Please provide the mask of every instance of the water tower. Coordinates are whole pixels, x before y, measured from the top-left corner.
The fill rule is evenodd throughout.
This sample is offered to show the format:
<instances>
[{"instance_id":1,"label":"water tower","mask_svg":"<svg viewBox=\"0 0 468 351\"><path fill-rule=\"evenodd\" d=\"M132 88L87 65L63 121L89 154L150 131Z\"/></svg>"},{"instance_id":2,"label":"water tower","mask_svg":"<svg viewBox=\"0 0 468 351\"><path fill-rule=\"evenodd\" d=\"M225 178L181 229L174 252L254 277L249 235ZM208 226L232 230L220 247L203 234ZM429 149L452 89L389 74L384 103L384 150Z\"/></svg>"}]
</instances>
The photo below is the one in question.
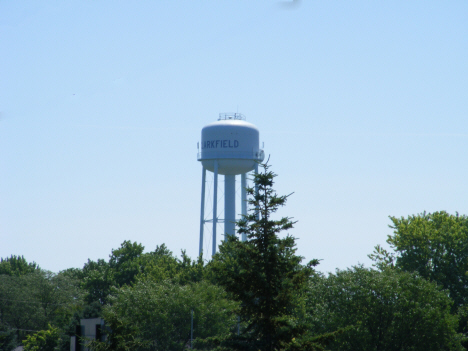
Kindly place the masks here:
<instances>
[{"instance_id":1,"label":"water tower","mask_svg":"<svg viewBox=\"0 0 468 351\"><path fill-rule=\"evenodd\" d=\"M258 171L258 163L264 160L264 153L259 146L259 131L254 125L245 121L245 116L239 113L221 113L217 121L207 125L202 129L198 157L203 166L202 175L201 209L200 224L200 238L199 255L203 249L203 238L204 224L212 221L213 229L212 256L216 253L217 244L216 239L216 227L218 222L224 222L224 229L225 235L234 235L236 218L235 208L236 198L235 183L236 175L241 175L241 215L247 215L246 189L246 174L253 170ZM205 195L206 173L207 169L214 173L213 196L213 219L205 219L204 209L205 205ZM224 195L224 220L217 217L217 201L218 175L224 175L225 184ZM245 234L241 240L246 240Z\"/></svg>"}]
</instances>

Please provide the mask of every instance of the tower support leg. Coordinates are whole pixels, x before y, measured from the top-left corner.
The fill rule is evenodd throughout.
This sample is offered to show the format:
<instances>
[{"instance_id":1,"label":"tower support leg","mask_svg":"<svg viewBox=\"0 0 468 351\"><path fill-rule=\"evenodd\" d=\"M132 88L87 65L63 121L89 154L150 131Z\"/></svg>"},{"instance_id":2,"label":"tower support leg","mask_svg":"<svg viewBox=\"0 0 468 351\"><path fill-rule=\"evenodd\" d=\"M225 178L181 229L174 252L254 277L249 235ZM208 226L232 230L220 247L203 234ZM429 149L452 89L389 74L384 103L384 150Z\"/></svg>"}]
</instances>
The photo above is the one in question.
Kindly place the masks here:
<instances>
[{"instance_id":1,"label":"tower support leg","mask_svg":"<svg viewBox=\"0 0 468 351\"><path fill-rule=\"evenodd\" d=\"M206 168L202 167L202 182L201 199L201 203L200 224L200 229L199 250L199 255L202 255L203 249L203 245L204 225L205 221L204 219L205 199L205 195L206 175Z\"/></svg>"},{"instance_id":2,"label":"tower support leg","mask_svg":"<svg viewBox=\"0 0 468 351\"><path fill-rule=\"evenodd\" d=\"M215 255L217 247L216 229L217 227L217 200L218 178L218 160L214 160L214 176L213 207L213 231L212 229L213 236L212 241L213 239L212 246L212 255Z\"/></svg>"},{"instance_id":3,"label":"tower support leg","mask_svg":"<svg viewBox=\"0 0 468 351\"><path fill-rule=\"evenodd\" d=\"M235 235L235 220L236 222L235 213L235 175L225 175L225 196L224 194L225 202L225 219L224 221L225 235Z\"/></svg>"},{"instance_id":4,"label":"tower support leg","mask_svg":"<svg viewBox=\"0 0 468 351\"><path fill-rule=\"evenodd\" d=\"M241 213L242 217L246 216L247 214L247 201L246 190L247 184L246 177L246 173L242 173L244 174L241 174ZM241 239L242 241L246 241L247 240L246 235L244 232Z\"/></svg>"},{"instance_id":5,"label":"tower support leg","mask_svg":"<svg viewBox=\"0 0 468 351\"><path fill-rule=\"evenodd\" d=\"M258 205L256 208L256 215L257 221L260 219L260 215ZM257 184L255 184L255 196L257 196L259 191L259 188ZM258 174L258 163L256 163L255 166L255 174Z\"/></svg>"}]
</instances>

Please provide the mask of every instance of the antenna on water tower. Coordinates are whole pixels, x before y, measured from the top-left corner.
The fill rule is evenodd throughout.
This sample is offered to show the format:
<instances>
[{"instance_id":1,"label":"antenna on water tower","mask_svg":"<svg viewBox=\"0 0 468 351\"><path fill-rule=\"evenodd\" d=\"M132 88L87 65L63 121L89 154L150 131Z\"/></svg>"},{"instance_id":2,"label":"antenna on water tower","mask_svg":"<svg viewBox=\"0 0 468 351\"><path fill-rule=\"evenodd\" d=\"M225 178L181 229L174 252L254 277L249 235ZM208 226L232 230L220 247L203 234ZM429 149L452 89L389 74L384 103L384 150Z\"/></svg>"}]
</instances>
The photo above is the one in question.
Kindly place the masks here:
<instances>
[{"instance_id":1,"label":"antenna on water tower","mask_svg":"<svg viewBox=\"0 0 468 351\"><path fill-rule=\"evenodd\" d=\"M239 113L220 113L217 121L207 125L201 131L201 149L198 154L198 159L202 164L202 182L200 228L200 236L199 255L203 250L204 223L213 221L212 256L216 253L217 244L216 237L216 227L218 222L224 222L224 231L226 235L234 235L236 218L235 209L235 176L241 174L241 215L247 215L246 182L246 174L253 170L258 171L258 163L264 160L264 152L259 146L259 131L254 125L245 121L245 116ZM206 172L208 170L214 173L213 204L213 216L211 220L204 217ZM225 184L224 207L225 220L218 219L217 210L217 198L218 178L219 174L224 175ZM241 240L246 241L245 233Z\"/></svg>"}]
</instances>

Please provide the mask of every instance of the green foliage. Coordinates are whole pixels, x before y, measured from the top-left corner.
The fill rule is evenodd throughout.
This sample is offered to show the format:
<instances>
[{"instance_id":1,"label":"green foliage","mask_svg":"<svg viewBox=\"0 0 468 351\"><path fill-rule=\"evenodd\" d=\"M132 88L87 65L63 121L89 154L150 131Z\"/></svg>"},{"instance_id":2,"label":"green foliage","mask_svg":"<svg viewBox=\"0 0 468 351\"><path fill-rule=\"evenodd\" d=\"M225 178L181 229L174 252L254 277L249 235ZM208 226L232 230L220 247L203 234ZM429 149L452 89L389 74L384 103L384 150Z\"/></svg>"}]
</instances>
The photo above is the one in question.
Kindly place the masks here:
<instances>
[{"instance_id":1,"label":"green foliage","mask_svg":"<svg viewBox=\"0 0 468 351\"><path fill-rule=\"evenodd\" d=\"M105 307L103 311L104 318L112 331L108 343L94 343L93 348L97 350L128 350L137 348L143 350L183 350L185 346L190 340L191 310L194 310L194 337L205 338L210 336L226 334L236 323L235 317L232 312L235 307L234 303L226 299L225 294L222 289L207 282L202 282L184 285L175 284L169 280L158 283L148 280L136 282L133 286L125 286L121 288L116 296L111 299L112 304Z\"/></svg>"},{"instance_id":2,"label":"green foliage","mask_svg":"<svg viewBox=\"0 0 468 351\"><path fill-rule=\"evenodd\" d=\"M41 330L46 329L48 324L57 325L61 325L67 322L74 312L80 308L81 302L81 295L78 282L74 279L66 275L60 274L54 274L44 271L36 271L35 273L31 273L18 276L0 275L0 323L6 327L16 330L19 341L27 334L26 330Z\"/></svg>"},{"instance_id":3,"label":"green foliage","mask_svg":"<svg viewBox=\"0 0 468 351\"><path fill-rule=\"evenodd\" d=\"M26 350L69 350L69 340L81 318L103 317L112 331L106 343L94 341L89 345L96 351L121 350L184 350L190 341L190 314L194 310L194 334L196 348L202 350L314 350L355 350L408 351L461 350L461 343L468 341L456 332L457 321L461 332L468 330L468 283L468 217L439 212L401 218L391 217L394 234L387 239L395 254L377 246L371 257L379 271L356 267L324 277L314 271L317 259L302 266L302 258L296 255L295 239L288 235L278 236L295 225L290 218L272 219L275 212L286 203L288 196L277 196L273 189L275 175L265 164L263 173L255 175L256 190L248 188L250 212L238 225L240 234L245 233L249 240L241 243L235 236L228 236L211 262L205 267L202 257L192 260L183 250L179 259L163 244L147 254L140 243L126 241L109 255L109 260L88 261L82 269L71 269L55 274L42 270L34 263L28 263L21 255L0 260L0 350L10 350L29 333L25 341ZM34 334L23 330L42 330Z\"/></svg>"},{"instance_id":4,"label":"green foliage","mask_svg":"<svg viewBox=\"0 0 468 351\"><path fill-rule=\"evenodd\" d=\"M454 302L453 311L456 311L459 307L468 303L468 216L451 215L444 211L428 214L424 213L403 218L390 217L393 225L389 226L394 230L394 234L389 236L387 241L396 252L396 267L409 272L416 272L426 279L436 282L449 291L451 297Z\"/></svg>"},{"instance_id":5,"label":"green foliage","mask_svg":"<svg viewBox=\"0 0 468 351\"><path fill-rule=\"evenodd\" d=\"M176 277L175 281L179 284L183 285L191 283L200 282L204 279L206 275L206 271L202 256L200 255L196 261L187 256L185 250L182 251L181 259L179 265L179 271Z\"/></svg>"},{"instance_id":6,"label":"green foliage","mask_svg":"<svg viewBox=\"0 0 468 351\"><path fill-rule=\"evenodd\" d=\"M141 244L124 241L118 249L113 250L109 258L109 263L102 259L95 261L90 260L85 264L81 273L82 283L82 287L86 292L86 303L91 304L98 303L102 306L106 304L113 288L132 284L135 280L136 276L142 271L142 265L141 258L144 248Z\"/></svg>"},{"instance_id":7,"label":"green foliage","mask_svg":"<svg viewBox=\"0 0 468 351\"><path fill-rule=\"evenodd\" d=\"M17 341L16 336L14 330L10 329L3 325L0 325L0 350L5 351L10 351L14 349L17 345Z\"/></svg>"},{"instance_id":8,"label":"green foliage","mask_svg":"<svg viewBox=\"0 0 468 351\"><path fill-rule=\"evenodd\" d=\"M143 267L140 259L144 250L144 246L135 242L133 243L129 241L124 241L119 249L113 250L109 261L109 268L112 273L112 279L116 287L133 284L135 278L141 271Z\"/></svg>"},{"instance_id":9,"label":"green foliage","mask_svg":"<svg viewBox=\"0 0 468 351\"><path fill-rule=\"evenodd\" d=\"M101 306L107 303L107 298L111 292L111 288L114 283L111 275L109 271L109 265L105 260L101 259L95 262L88 259L88 262L84 266L82 272L82 287L85 292L85 301L89 304L96 302Z\"/></svg>"},{"instance_id":10,"label":"green foliage","mask_svg":"<svg viewBox=\"0 0 468 351\"><path fill-rule=\"evenodd\" d=\"M389 262L397 268L409 272L416 272L423 277L438 284L449 292L450 297L453 301L452 313L459 315L459 331L468 336L468 314L467 310L468 300L468 217L457 214L451 215L444 211L431 213L423 213L402 218L390 217L393 224L389 226L394 230L393 235L389 235L387 241L397 254L376 251L370 257L375 260L380 269L385 261ZM468 348L468 342L464 341L464 346Z\"/></svg>"},{"instance_id":11,"label":"green foliage","mask_svg":"<svg viewBox=\"0 0 468 351\"><path fill-rule=\"evenodd\" d=\"M12 256L4 259L2 257L0 260L0 275L4 274L13 276L20 276L25 274L32 273L36 272L36 270L40 270L39 266L34 262L28 263L23 256L10 255Z\"/></svg>"},{"instance_id":12,"label":"green foliage","mask_svg":"<svg viewBox=\"0 0 468 351\"><path fill-rule=\"evenodd\" d=\"M144 350L148 348L150 344L142 340L138 334L138 330L136 326L128 325L124 322L120 321L116 315L112 316L108 315L108 324L112 325L112 332L106 342L102 342L98 340L86 340L85 342L87 349L95 351L123 351Z\"/></svg>"},{"instance_id":13,"label":"green foliage","mask_svg":"<svg viewBox=\"0 0 468 351\"><path fill-rule=\"evenodd\" d=\"M138 279L142 280L146 280L148 278L155 282L159 282L170 279L174 279L178 275L179 271L179 261L165 245L165 244L156 247L155 251L149 253L144 256L144 268L140 274L139 273Z\"/></svg>"},{"instance_id":14,"label":"green foliage","mask_svg":"<svg viewBox=\"0 0 468 351\"><path fill-rule=\"evenodd\" d=\"M254 182L258 192L252 188L247 189L251 209L250 214L238 222L239 234L247 233L248 241L242 242L233 236L228 236L213 259L211 267L218 282L239 305L238 313L245 326L239 336L233 334L225 338L208 340L220 349L257 350L281 350L290 348L295 343L303 342L302 349L316 349L312 342L308 348L305 341L309 336L306 325L300 315L305 288L309 278L313 271L312 267L319 263L315 260L305 266L301 265L302 258L296 255L295 239L288 235L284 238L279 238L278 234L293 227L293 222L287 216L275 221L272 216L280 207L285 205L288 196L278 196L272 188L276 174L268 170L268 165L263 165L264 171L255 175Z\"/></svg>"},{"instance_id":15,"label":"green foliage","mask_svg":"<svg viewBox=\"0 0 468 351\"><path fill-rule=\"evenodd\" d=\"M146 254L144 258L145 262L144 268L137 278L139 280L143 280L150 279L155 282L161 282L165 280L170 280L174 283L184 285L189 283L200 282L205 278L205 267L202 257L199 257L196 261L187 256L185 251L182 250L181 259L174 257L171 252L163 245L157 247L155 251Z\"/></svg>"},{"instance_id":16,"label":"green foliage","mask_svg":"<svg viewBox=\"0 0 468 351\"><path fill-rule=\"evenodd\" d=\"M368 255L369 258L373 261L374 261L373 266L380 270L383 270L387 268L394 268L395 260L395 254L388 251L379 245L376 245L373 253Z\"/></svg>"},{"instance_id":17,"label":"green foliage","mask_svg":"<svg viewBox=\"0 0 468 351\"><path fill-rule=\"evenodd\" d=\"M147 253L143 253L144 247L136 242L124 241L119 249L113 250L108 263L102 259L95 261L88 260L80 274L78 274L82 280L82 287L86 292L86 302L89 304L98 304L103 307L107 303L113 289L122 287L126 285L130 286L138 280L143 280L150 279L156 282L160 282L169 279L178 284L185 284L202 280L204 273L204 265L201 257L196 261L192 261L183 250L181 260L173 256L172 252L163 244L156 247L155 251Z\"/></svg>"},{"instance_id":18,"label":"green foliage","mask_svg":"<svg viewBox=\"0 0 468 351\"><path fill-rule=\"evenodd\" d=\"M124 241L119 249L112 250L108 263L102 259L95 261L89 260L84 266L81 274L83 280L82 287L87 292L86 297L86 302L90 304L98 301L101 305L105 305L113 287L120 287L124 285L130 285L134 281L136 276L141 270L141 265L140 258L143 252L144 248L141 244Z\"/></svg>"},{"instance_id":19,"label":"green foliage","mask_svg":"<svg viewBox=\"0 0 468 351\"><path fill-rule=\"evenodd\" d=\"M30 292L34 292L37 285L42 278L41 274L28 274L20 276L12 275L0 275L0 309L1 323L8 328L19 329L42 329L44 325L43 315L40 311L40 301Z\"/></svg>"},{"instance_id":20,"label":"green foliage","mask_svg":"<svg viewBox=\"0 0 468 351\"><path fill-rule=\"evenodd\" d=\"M148 285L158 287L157 292L171 294L186 292L207 283L202 282L205 272L205 268L201 257L196 261L191 260L183 250L180 260L173 256L171 251L163 244L150 253L143 253L144 247L140 244L125 241L118 250L113 250L108 263L103 260L89 261L82 270L83 288L87 291L86 300L89 307L94 306L96 315L103 317L113 330L108 344L94 342L92 347L98 350L109 348L113 349L126 348L130 349L146 347L150 344L154 348L153 339L148 339L149 335L153 332L148 320L140 320L137 313L149 312L144 305L138 305L141 311L133 310L127 314L127 309L123 307L126 298L139 294L139 290L146 291ZM161 325L157 326L158 342L169 347L175 347L183 342L181 337L174 331L163 332ZM177 331L186 331L187 324L176 322L175 317L171 320ZM210 327L200 324L201 330L216 330L217 321ZM188 317L184 306L180 306L181 310L176 311L184 318ZM163 298L150 294L147 298ZM212 289L211 284L205 294L209 294ZM156 315L160 316L162 312L155 310ZM127 320L134 320L131 325L127 324ZM108 304L104 311L101 309ZM226 324L230 318L226 317ZM204 333L199 335L213 335ZM179 301L175 297L173 301ZM168 289L171 285L173 290ZM183 328L178 326L183 324Z\"/></svg>"},{"instance_id":21,"label":"green foliage","mask_svg":"<svg viewBox=\"0 0 468 351\"><path fill-rule=\"evenodd\" d=\"M27 336L27 338L23 341L24 351L53 351L57 346L59 341L60 335L59 329L53 327L49 325L47 330L42 330L35 333Z\"/></svg>"},{"instance_id":22,"label":"green foliage","mask_svg":"<svg viewBox=\"0 0 468 351\"><path fill-rule=\"evenodd\" d=\"M330 350L350 351L355 350L366 350L397 351L403 350L420 351L461 350L461 336L456 333L457 317L450 313L451 300L438 286L416 275L392 269L380 271L370 270L359 266L345 271L339 271L326 277L316 276L309 290L308 307L312 324L316 333L323 333L346 327L350 328L331 343Z\"/></svg>"}]
</instances>

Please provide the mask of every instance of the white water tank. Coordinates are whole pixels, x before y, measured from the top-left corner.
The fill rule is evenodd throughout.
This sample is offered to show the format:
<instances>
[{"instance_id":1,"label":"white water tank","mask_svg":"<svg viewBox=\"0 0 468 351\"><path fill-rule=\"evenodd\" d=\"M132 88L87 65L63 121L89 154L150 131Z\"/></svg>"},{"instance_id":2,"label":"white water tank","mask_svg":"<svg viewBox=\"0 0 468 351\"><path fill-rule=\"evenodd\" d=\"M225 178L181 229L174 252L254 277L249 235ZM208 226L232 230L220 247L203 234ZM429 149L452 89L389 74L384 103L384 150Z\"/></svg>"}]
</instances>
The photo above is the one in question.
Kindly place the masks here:
<instances>
[{"instance_id":1,"label":"white water tank","mask_svg":"<svg viewBox=\"0 0 468 351\"><path fill-rule=\"evenodd\" d=\"M224 222L224 235L236 235L236 175L241 175L241 215L247 215L247 198L246 194L247 180L247 173L254 170L258 171L258 164L264 160L264 153L259 146L259 131L254 125L245 121L245 117L238 113L220 113L218 121L204 126L201 133L201 145L199 145L198 161L202 162L202 188L200 222L200 236L199 253L203 254L204 230L204 224L208 222L212 224L212 255L216 254L217 242L217 222ZM213 194L211 218L205 218L204 212L205 204L206 170L213 172ZM224 175L224 218L218 218L217 206L218 198L217 194L218 184L218 175ZM247 240L244 233L241 240Z\"/></svg>"},{"instance_id":2,"label":"white water tank","mask_svg":"<svg viewBox=\"0 0 468 351\"><path fill-rule=\"evenodd\" d=\"M253 170L257 162L261 162L264 158L264 154L259 145L259 131L254 125L245 121L245 117L241 114L237 113L222 113L217 121L207 125L202 129L200 151L198 155L198 159L206 169L212 172L214 171L214 161L218 160L218 173L224 175L234 175L246 173Z\"/></svg>"}]
</instances>

